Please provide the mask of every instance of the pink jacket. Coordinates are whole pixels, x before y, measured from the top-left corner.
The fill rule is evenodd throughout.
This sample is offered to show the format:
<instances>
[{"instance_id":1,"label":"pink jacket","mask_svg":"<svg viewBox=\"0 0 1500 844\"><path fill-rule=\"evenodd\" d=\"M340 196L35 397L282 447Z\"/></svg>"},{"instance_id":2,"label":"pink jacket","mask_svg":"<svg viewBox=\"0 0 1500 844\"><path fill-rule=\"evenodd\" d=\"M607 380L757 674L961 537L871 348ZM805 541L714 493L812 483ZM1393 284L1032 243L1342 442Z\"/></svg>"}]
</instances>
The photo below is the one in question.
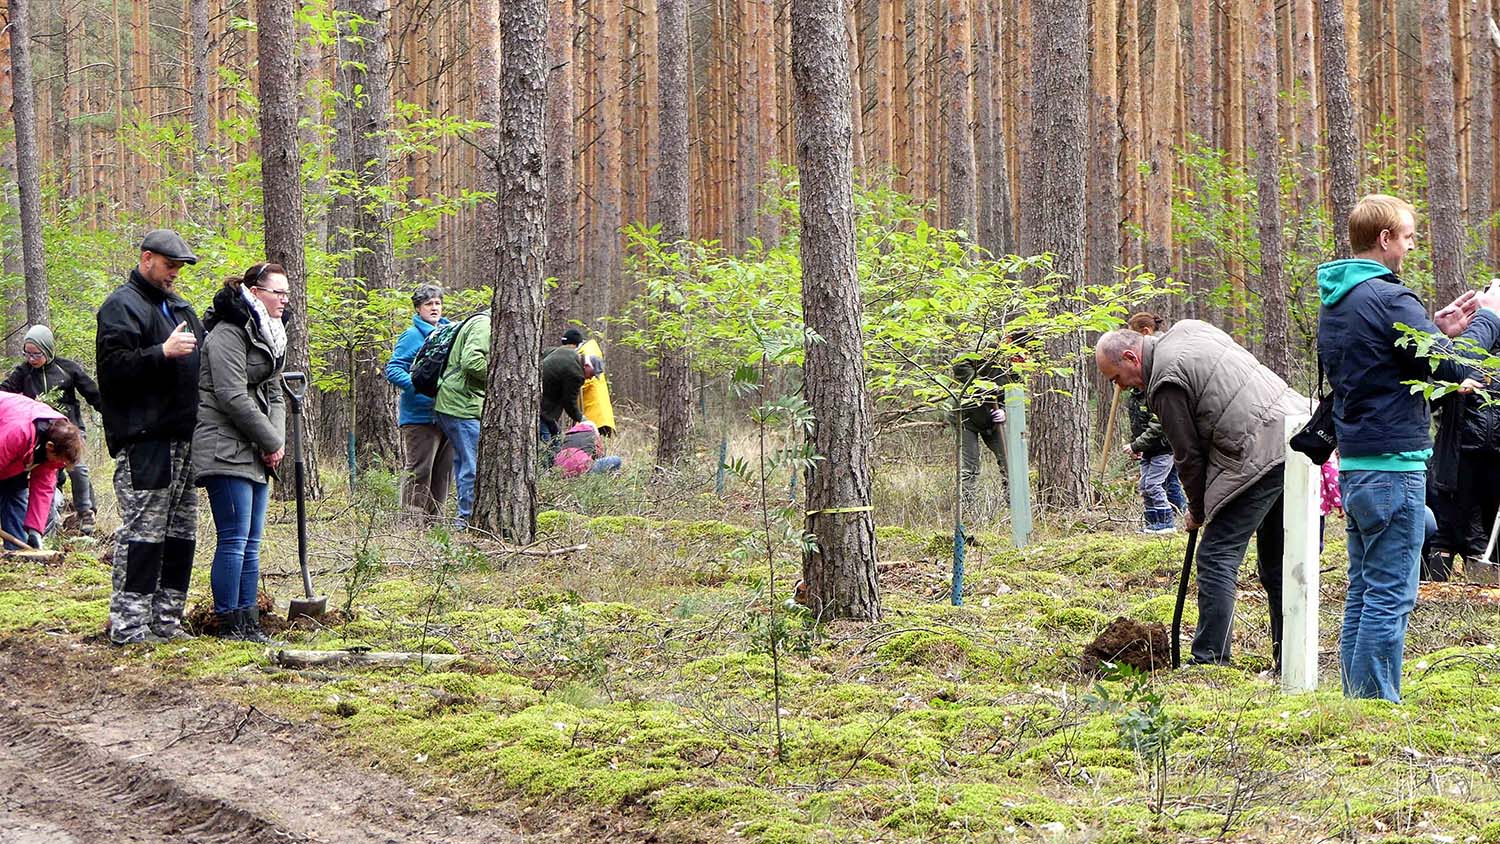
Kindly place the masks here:
<instances>
[{"instance_id":1,"label":"pink jacket","mask_svg":"<svg viewBox=\"0 0 1500 844\"><path fill-rule=\"evenodd\" d=\"M1339 459L1336 451L1321 467L1321 515L1326 516L1335 511L1342 512L1342 501L1339 483Z\"/></svg>"},{"instance_id":2,"label":"pink jacket","mask_svg":"<svg viewBox=\"0 0 1500 844\"><path fill-rule=\"evenodd\" d=\"M30 471L28 508L24 524L26 528L40 532L44 531L56 484L56 471L64 465L59 462L51 462L31 467L37 443L35 421L39 419L65 419L65 416L47 405L19 394L0 393L0 480L10 479Z\"/></svg>"}]
</instances>

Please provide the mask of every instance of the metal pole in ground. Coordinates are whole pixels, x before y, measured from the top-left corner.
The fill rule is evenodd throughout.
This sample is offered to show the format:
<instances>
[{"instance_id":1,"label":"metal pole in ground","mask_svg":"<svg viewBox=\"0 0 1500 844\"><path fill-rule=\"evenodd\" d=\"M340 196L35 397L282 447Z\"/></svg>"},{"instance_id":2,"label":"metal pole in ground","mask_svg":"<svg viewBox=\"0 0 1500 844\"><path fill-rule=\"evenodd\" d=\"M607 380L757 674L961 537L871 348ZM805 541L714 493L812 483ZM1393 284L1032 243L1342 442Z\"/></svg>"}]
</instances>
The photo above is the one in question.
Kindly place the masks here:
<instances>
[{"instance_id":1,"label":"metal pole in ground","mask_svg":"<svg viewBox=\"0 0 1500 844\"><path fill-rule=\"evenodd\" d=\"M1320 468L1303 455L1287 446L1286 451L1283 508L1284 547L1283 558L1283 601L1282 690L1289 693L1315 691L1318 685L1320 522ZM1285 419L1285 441L1301 430L1310 418L1306 415L1288 415Z\"/></svg>"}]
</instances>

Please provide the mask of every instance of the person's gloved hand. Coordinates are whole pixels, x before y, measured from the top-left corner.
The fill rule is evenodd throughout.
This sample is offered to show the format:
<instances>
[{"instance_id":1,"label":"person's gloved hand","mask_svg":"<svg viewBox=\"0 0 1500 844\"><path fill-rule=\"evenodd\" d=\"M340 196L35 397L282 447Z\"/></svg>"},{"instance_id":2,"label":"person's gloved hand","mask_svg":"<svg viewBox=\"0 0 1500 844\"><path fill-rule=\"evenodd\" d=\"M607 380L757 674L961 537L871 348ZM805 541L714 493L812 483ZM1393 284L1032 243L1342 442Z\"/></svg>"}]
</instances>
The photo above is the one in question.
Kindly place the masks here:
<instances>
[{"instance_id":1,"label":"person's gloved hand","mask_svg":"<svg viewBox=\"0 0 1500 844\"><path fill-rule=\"evenodd\" d=\"M43 544L43 538L41 533L33 529L28 529L25 537L29 546L34 549L41 549Z\"/></svg>"},{"instance_id":2,"label":"person's gloved hand","mask_svg":"<svg viewBox=\"0 0 1500 844\"><path fill-rule=\"evenodd\" d=\"M1003 425L1006 420L1006 414L1004 410L1000 408L994 408L990 410L990 417L996 425Z\"/></svg>"}]
</instances>

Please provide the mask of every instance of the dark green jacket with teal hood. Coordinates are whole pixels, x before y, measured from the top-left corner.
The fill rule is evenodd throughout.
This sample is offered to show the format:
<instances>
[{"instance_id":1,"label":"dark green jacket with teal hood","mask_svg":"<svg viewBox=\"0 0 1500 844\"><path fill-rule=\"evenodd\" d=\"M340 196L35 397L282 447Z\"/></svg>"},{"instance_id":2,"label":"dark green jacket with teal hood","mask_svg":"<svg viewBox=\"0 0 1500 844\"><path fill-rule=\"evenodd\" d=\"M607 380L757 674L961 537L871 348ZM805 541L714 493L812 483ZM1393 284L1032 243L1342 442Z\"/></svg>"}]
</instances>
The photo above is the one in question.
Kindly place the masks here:
<instances>
[{"instance_id":1,"label":"dark green jacket with teal hood","mask_svg":"<svg viewBox=\"0 0 1500 844\"><path fill-rule=\"evenodd\" d=\"M1338 446L1348 468L1349 458L1391 457L1382 467L1394 470L1421 469L1432 447L1430 408L1423 395L1413 394L1404 382L1431 379L1458 381L1473 373L1458 360L1442 360L1434 371L1429 359L1418 357L1413 348L1397 346L1399 323L1442 337L1418 298L1385 265L1366 259L1344 259L1323 264L1317 271L1321 306L1318 327L1318 354L1332 393ZM1485 309L1476 314L1464 336L1487 349L1500 337L1500 316ZM1445 340L1437 348L1452 351L1451 343Z\"/></svg>"}]
</instances>

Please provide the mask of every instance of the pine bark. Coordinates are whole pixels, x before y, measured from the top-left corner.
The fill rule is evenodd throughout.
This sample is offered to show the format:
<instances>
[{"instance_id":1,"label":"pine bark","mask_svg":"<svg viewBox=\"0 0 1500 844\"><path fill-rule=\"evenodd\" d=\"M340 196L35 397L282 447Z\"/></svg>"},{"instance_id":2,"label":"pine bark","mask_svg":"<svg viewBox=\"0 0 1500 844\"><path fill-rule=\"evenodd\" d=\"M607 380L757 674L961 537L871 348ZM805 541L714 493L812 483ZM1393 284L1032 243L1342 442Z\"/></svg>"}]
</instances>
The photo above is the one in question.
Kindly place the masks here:
<instances>
[{"instance_id":1,"label":"pine bark","mask_svg":"<svg viewBox=\"0 0 1500 844\"><path fill-rule=\"evenodd\" d=\"M350 104L357 184L355 278L360 280L367 295L377 295L396 286L391 225L389 159L386 138L390 123L391 100L389 74L391 66L389 44L390 0L346 0L348 10L361 19L357 38L351 39L348 71L361 91ZM384 365L389 350L364 344L354 354L355 432L361 463L376 455L388 466L399 465L400 445L396 439L395 395L384 378Z\"/></svg>"},{"instance_id":2,"label":"pine bark","mask_svg":"<svg viewBox=\"0 0 1500 844\"><path fill-rule=\"evenodd\" d=\"M1293 0L1295 19L1294 79L1300 96L1296 104L1296 139L1298 163L1298 191L1299 207L1304 215L1321 205L1322 193L1317 148L1319 142L1318 121L1319 102L1316 69L1315 21L1317 0Z\"/></svg>"},{"instance_id":3,"label":"pine bark","mask_svg":"<svg viewBox=\"0 0 1500 844\"><path fill-rule=\"evenodd\" d=\"M477 525L521 544L532 541L536 530L537 420L539 412L542 299L546 232L545 120L548 80L547 50L548 0L505 0L500 13L501 58L499 73L499 151L496 166L499 191L499 242L496 249L498 273L494 280L488 389L482 420L474 517Z\"/></svg>"},{"instance_id":4,"label":"pine bark","mask_svg":"<svg viewBox=\"0 0 1500 844\"><path fill-rule=\"evenodd\" d=\"M46 269L42 226L42 202L39 153L36 130L37 122L31 48L30 0L10 0L10 52L12 75L12 112L15 131L16 162L27 323L31 325L51 325L49 289Z\"/></svg>"},{"instance_id":5,"label":"pine bark","mask_svg":"<svg viewBox=\"0 0 1500 844\"><path fill-rule=\"evenodd\" d=\"M977 243L986 250L999 254L998 234L996 224L996 161L997 95L994 44L992 40L993 0L974 0L973 22L975 123L973 134L976 190L975 203L975 232Z\"/></svg>"},{"instance_id":6,"label":"pine bark","mask_svg":"<svg viewBox=\"0 0 1500 844\"><path fill-rule=\"evenodd\" d=\"M1036 175L1025 183L1032 187L1023 200L1022 251L1029 255L1051 252L1055 257L1052 269L1069 279L1061 284L1076 286L1084 281L1085 263L1084 235L1085 145L1087 136L1088 78L1086 0L1032 0L1028 26L1034 40L1034 59L1028 81L1032 96L1031 135L1024 169ZM1050 421L1037 429L1032 464L1038 468L1039 502L1047 507L1070 508L1082 505L1090 496L1090 448L1089 379L1086 368L1079 363L1069 374L1057 376L1034 399L1035 417ZM1083 337L1072 334L1054 338L1051 350L1063 360L1079 360Z\"/></svg>"},{"instance_id":7,"label":"pine bark","mask_svg":"<svg viewBox=\"0 0 1500 844\"><path fill-rule=\"evenodd\" d=\"M1455 111L1450 19L1446 1L1421 3L1421 53L1426 94L1423 98L1426 158L1428 179L1428 208L1435 293L1438 304L1445 304L1458 296L1465 287L1462 220L1454 125Z\"/></svg>"},{"instance_id":8,"label":"pine bark","mask_svg":"<svg viewBox=\"0 0 1500 844\"><path fill-rule=\"evenodd\" d=\"M1090 119L1093 140L1090 158L1088 205L1088 276L1096 284L1112 278L1120 257L1120 164L1121 132L1119 116L1117 37L1119 0L1099 0L1094 5L1091 100Z\"/></svg>"},{"instance_id":9,"label":"pine bark","mask_svg":"<svg viewBox=\"0 0 1500 844\"><path fill-rule=\"evenodd\" d=\"M971 241L976 234L975 177L975 150L971 128L972 116L969 71L970 28L967 0L942 0L945 12L942 98L945 106L942 110L946 140L946 192L943 224L945 228L963 230Z\"/></svg>"},{"instance_id":10,"label":"pine bark","mask_svg":"<svg viewBox=\"0 0 1500 844\"><path fill-rule=\"evenodd\" d=\"M560 337L570 319L580 317L578 302L581 292L581 277L578 266L578 229L579 193L576 175L574 118L575 106L574 0L554 0L548 31L548 63L546 172L548 193L547 214L547 247L544 270L545 277L556 279L556 286L548 297L543 335L548 338Z\"/></svg>"},{"instance_id":11,"label":"pine bark","mask_svg":"<svg viewBox=\"0 0 1500 844\"><path fill-rule=\"evenodd\" d=\"M1470 80L1471 98L1470 102L1468 176L1468 225L1482 231L1476 260L1485 265L1491 265L1493 257L1493 229L1489 221L1492 211L1494 141L1492 136L1494 125L1494 104L1493 93L1495 89L1494 59L1495 46L1491 43L1489 25L1491 9L1489 0L1469 0Z\"/></svg>"},{"instance_id":12,"label":"pine bark","mask_svg":"<svg viewBox=\"0 0 1500 844\"><path fill-rule=\"evenodd\" d=\"M23 277L22 247L18 236L19 230L17 180L17 158L14 137L0 145L0 206L0 229L8 234L0 249L3 253L3 271L9 277ZM7 322L3 352L8 357L18 357L22 349L24 332L19 329L26 323L26 298L22 296L11 296L7 305ZM13 96L10 39L12 30L8 27L0 27L0 111L9 112L13 109Z\"/></svg>"},{"instance_id":13,"label":"pine bark","mask_svg":"<svg viewBox=\"0 0 1500 844\"><path fill-rule=\"evenodd\" d=\"M489 126L476 133L476 140L480 149L485 151L477 163L476 179L479 190L497 196L497 169L490 157L498 155L498 147L500 98L498 93L500 56L499 35L500 0L473 0L472 15L474 54L474 82L477 117ZM479 202L476 211L475 240L475 273L479 278L494 279L498 272L496 250L499 243L499 211L497 198Z\"/></svg>"},{"instance_id":14,"label":"pine bark","mask_svg":"<svg viewBox=\"0 0 1500 844\"><path fill-rule=\"evenodd\" d=\"M875 620L882 614L876 572L874 523L871 512L870 419L865 387L861 321L861 294L856 272L852 172L852 129L848 111L850 72L842 0L791 0L791 58L794 89L803 267L803 309L807 328L823 339L806 347L805 392L815 420L809 443L822 460L806 471L807 532L816 538L816 548L804 553L803 568L808 603L818 617Z\"/></svg>"},{"instance_id":15,"label":"pine bark","mask_svg":"<svg viewBox=\"0 0 1500 844\"><path fill-rule=\"evenodd\" d=\"M689 138L687 101L689 88L687 0L658 0L658 88L660 149L654 190L656 219L661 225L660 239L667 243L680 243L689 237L690 187L688 165ZM657 466L667 467L679 462L687 449L691 422L690 409L691 398L687 349L669 343L660 350L659 369Z\"/></svg>"},{"instance_id":16,"label":"pine bark","mask_svg":"<svg viewBox=\"0 0 1500 844\"><path fill-rule=\"evenodd\" d=\"M1326 142L1329 165L1329 193L1332 212L1332 228L1335 258L1348 258L1351 253L1348 235L1348 220L1357 199L1359 139L1356 133L1358 129L1346 60L1344 0L1318 0L1320 7L1320 37L1322 44L1320 59L1320 73L1327 128Z\"/></svg>"},{"instance_id":17,"label":"pine bark","mask_svg":"<svg viewBox=\"0 0 1500 844\"><path fill-rule=\"evenodd\" d=\"M208 0L190 0L189 11L191 67L191 123L196 153L195 164L200 170L211 144L212 122L210 105L209 78L212 73L211 58L214 43L210 30Z\"/></svg>"},{"instance_id":18,"label":"pine bark","mask_svg":"<svg viewBox=\"0 0 1500 844\"><path fill-rule=\"evenodd\" d=\"M1171 199L1175 163L1171 148L1176 137L1175 106L1177 91L1177 45L1180 27L1178 0L1157 0L1155 12L1154 52L1152 74L1152 119L1147 130L1149 171L1146 177L1144 219L1147 236L1147 269L1164 276L1172 273L1172 252Z\"/></svg>"},{"instance_id":19,"label":"pine bark","mask_svg":"<svg viewBox=\"0 0 1500 844\"><path fill-rule=\"evenodd\" d=\"M256 0L256 42L258 53L263 202L265 225L265 248L267 260L283 265L292 284L288 309L294 316L288 326L286 371L301 371L309 376L308 394L314 400L307 408L311 423L316 422L316 391L312 384L308 327L308 303L306 286L305 233L300 154L297 131L297 93L293 50L295 43L294 0ZM308 438L304 444L305 489L312 498L321 495L315 438Z\"/></svg>"},{"instance_id":20,"label":"pine bark","mask_svg":"<svg viewBox=\"0 0 1500 844\"><path fill-rule=\"evenodd\" d=\"M1250 77L1254 86L1250 116L1250 127L1253 138L1258 201L1260 253L1260 275L1264 345L1261 362L1283 378L1289 378L1291 369L1288 298L1283 276L1284 249L1280 201L1280 166L1278 98L1278 69L1276 51L1276 8L1274 0L1257 0L1252 38L1255 45L1251 61Z\"/></svg>"},{"instance_id":21,"label":"pine bark","mask_svg":"<svg viewBox=\"0 0 1500 844\"><path fill-rule=\"evenodd\" d=\"M1144 133L1144 82L1141 64L1140 17L1139 0L1124 0L1121 23L1124 33L1123 79L1121 113L1124 146L1122 171L1123 221L1144 229L1144 178L1137 164L1147 160ZM1140 263L1144 257L1140 242L1132 240L1124 242L1125 264ZM1044 20L1032 17L1040 24L1045 25Z\"/></svg>"}]
</instances>

